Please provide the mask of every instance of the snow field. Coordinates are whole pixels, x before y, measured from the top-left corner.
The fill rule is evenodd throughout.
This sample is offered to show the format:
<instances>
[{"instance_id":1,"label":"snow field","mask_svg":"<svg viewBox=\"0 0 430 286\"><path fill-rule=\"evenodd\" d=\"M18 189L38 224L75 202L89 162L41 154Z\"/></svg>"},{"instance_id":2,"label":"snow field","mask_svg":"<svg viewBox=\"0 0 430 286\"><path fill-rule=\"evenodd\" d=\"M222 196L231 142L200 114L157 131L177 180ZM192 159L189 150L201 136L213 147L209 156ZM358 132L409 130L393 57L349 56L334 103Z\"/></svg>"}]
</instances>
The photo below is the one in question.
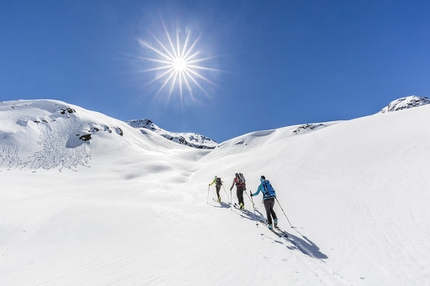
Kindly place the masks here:
<instances>
[{"instance_id":1,"label":"snow field","mask_svg":"<svg viewBox=\"0 0 430 286\"><path fill-rule=\"evenodd\" d=\"M225 142L213 150L198 150L172 143L155 134L142 135L139 131L96 113L76 109L82 121L121 127L125 136L96 132L90 142L81 145L89 155L88 160L68 152L70 165L48 170L41 168L14 168L4 161L0 169L0 285L318 285L429 285L430 271L429 191L430 181L427 173L430 156L430 138L425 125L430 119L430 105L409 110L329 123L311 132L294 134L295 127L253 132ZM275 208L282 228L289 232L295 243L276 236L262 225L256 226L256 218L266 216L259 196L255 198L256 217L246 194L245 204L250 213L246 214L214 202L215 187L207 188L215 175L222 177L228 196L234 173L241 171L247 179L247 192L256 190L261 174L272 182L284 211L295 228L291 228L278 204ZM29 149L40 147L37 142L23 141L25 136L12 137L3 142L3 150L13 150L16 146L5 144L13 141L18 147L27 144ZM16 124L17 116L6 110L1 122L8 122L8 134L26 133ZM227 201L223 188L220 196ZM234 188L232 201L237 201ZM64 143L63 139L52 142Z\"/></svg>"}]
</instances>

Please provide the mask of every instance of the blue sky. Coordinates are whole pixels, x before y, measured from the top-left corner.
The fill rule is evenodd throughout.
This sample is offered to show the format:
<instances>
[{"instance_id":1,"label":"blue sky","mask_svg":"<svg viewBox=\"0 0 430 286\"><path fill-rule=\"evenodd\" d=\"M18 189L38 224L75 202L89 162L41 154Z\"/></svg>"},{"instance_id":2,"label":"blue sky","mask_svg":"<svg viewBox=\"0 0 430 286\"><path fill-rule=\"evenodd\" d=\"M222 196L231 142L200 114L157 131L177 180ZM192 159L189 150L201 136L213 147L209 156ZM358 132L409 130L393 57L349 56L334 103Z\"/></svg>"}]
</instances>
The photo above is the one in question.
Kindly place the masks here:
<instances>
[{"instance_id":1,"label":"blue sky","mask_svg":"<svg viewBox=\"0 0 430 286\"><path fill-rule=\"evenodd\" d=\"M0 100L31 99L57 99L108 115L121 120L149 118L161 127L171 131L197 132L221 142L249 132L298 124L350 119L373 114L395 99L409 95L430 96L430 1L320 1L265 1L249 0L219 1L200 0L162 1L125 1L80 0L72 1L0 1ZM185 88L181 98L178 85L172 90L165 88L158 92L164 80L155 80L157 73L148 70L157 64L147 59L155 59L160 56L140 43L145 42L156 48L156 38L168 48L166 31L174 38L176 30L182 36L189 32L191 42L197 40L193 50L202 61L197 64L214 70L198 70L199 74L209 81L193 76L200 86L192 85L192 97Z\"/></svg>"}]
</instances>

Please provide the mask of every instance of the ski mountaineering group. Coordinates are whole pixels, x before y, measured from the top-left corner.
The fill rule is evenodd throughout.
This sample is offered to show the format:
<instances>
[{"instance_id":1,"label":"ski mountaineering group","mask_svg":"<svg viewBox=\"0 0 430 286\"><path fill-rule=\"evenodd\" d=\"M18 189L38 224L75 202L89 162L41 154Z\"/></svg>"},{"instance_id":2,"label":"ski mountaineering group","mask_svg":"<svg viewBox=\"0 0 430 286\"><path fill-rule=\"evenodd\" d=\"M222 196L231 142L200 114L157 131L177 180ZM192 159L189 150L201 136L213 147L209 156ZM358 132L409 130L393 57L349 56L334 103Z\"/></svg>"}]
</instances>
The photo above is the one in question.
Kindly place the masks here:
<instances>
[{"instance_id":1,"label":"ski mountaineering group","mask_svg":"<svg viewBox=\"0 0 430 286\"><path fill-rule=\"evenodd\" d=\"M250 197L257 196L261 191L263 195L264 206L266 211L267 219L267 224L269 229L278 228L278 219L276 214L273 208L274 208L276 196L276 193L271 184L269 180L266 180L265 176L260 176L260 185L255 193L250 192ZM246 191L246 182L243 173L236 173L229 191L231 192L235 184L236 186L238 203L238 208L241 210L245 210L244 205L243 193ZM214 180L209 184L209 187L215 183L217 197L217 201L221 203L220 189L223 185L223 182L220 177L215 176Z\"/></svg>"}]
</instances>

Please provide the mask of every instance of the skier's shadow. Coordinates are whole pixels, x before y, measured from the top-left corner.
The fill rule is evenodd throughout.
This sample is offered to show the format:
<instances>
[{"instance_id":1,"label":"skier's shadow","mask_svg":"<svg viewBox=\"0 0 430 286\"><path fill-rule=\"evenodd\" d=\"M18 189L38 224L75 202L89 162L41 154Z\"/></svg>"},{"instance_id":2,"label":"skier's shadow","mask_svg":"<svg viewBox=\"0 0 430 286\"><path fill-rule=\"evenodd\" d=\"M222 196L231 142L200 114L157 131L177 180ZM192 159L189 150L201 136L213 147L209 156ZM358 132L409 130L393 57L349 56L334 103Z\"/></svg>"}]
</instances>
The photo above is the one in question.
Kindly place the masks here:
<instances>
[{"instance_id":1,"label":"skier's shadow","mask_svg":"<svg viewBox=\"0 0 430 286\"><path fill-rule=\"evenodd\" d=\"M230 208L230 204L222 202L220 202L219 205L209 204L216 208Z\"/></svg>"},{"instance_id":2,"label":"skier's shadow","mask_svg":"<svg viewBox=\"0 0 430 286\"><path fill-rule=\"evenodd\" d=\"M300 236L301 237L292 234L289 232L287 232L293 243L299 250L313 258L322 259L327 259L328 257L326 254L322 253L320 249L315 243L295 229L294 229Z\"/></svg>"},{"instance_id":3,"label":"skier's shadow","mask_svg":"<svg viewBox=\"0 0 430 286\"><path fill-rule=\"evenodd\" d=\"M295 228L292 228L299 236L291 234L291 232L287 232L284 228L283 231L287 233L290 239L284 238L294 244L296 248L305 254L313 258L322 259L327 259L328 257L327 255L321 252L319 247L311 240L301 233ZM255 209L254 212L247 211L247 215L241 213L241 217L254 221L266 220L265 216L257 209Z\"/></svg>"},{"instance_id":4,"label":"skier's shadow","mask_svg":"<svg viewBox=\"0 0 430 286\"><path fill-rule=\"evenodd\" d=\"M239 214L241 218L246 219L253 221L259 222L261 220L265 220L265 218L263 214L257 209L256 209L253 211L246 210L248 211L244 212L235 208L232 209L237 211L235 212Z\"/></svg>"}]
</instances>

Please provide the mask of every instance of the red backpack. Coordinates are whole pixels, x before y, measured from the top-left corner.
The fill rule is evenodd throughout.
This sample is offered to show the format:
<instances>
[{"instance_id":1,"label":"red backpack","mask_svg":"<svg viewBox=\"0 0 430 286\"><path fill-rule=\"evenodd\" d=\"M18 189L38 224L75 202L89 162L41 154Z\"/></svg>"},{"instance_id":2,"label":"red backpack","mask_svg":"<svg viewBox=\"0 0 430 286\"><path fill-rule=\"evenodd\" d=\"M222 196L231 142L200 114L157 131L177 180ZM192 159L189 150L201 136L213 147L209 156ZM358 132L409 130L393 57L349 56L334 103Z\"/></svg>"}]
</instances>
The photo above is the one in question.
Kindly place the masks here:
<instances>
[{"instance_id":1,"label":"red backpack","mask_svg":"<svg viewBox=\"0 0 430 286\"><path fill-rule=\"evenodd\" d=\"M236 176L237 182L236 180L236 185L239 187L244 188L242 189L246 190L246 181L244 175L241 173L237 173Z\"/></svg>"}]
</instances>

